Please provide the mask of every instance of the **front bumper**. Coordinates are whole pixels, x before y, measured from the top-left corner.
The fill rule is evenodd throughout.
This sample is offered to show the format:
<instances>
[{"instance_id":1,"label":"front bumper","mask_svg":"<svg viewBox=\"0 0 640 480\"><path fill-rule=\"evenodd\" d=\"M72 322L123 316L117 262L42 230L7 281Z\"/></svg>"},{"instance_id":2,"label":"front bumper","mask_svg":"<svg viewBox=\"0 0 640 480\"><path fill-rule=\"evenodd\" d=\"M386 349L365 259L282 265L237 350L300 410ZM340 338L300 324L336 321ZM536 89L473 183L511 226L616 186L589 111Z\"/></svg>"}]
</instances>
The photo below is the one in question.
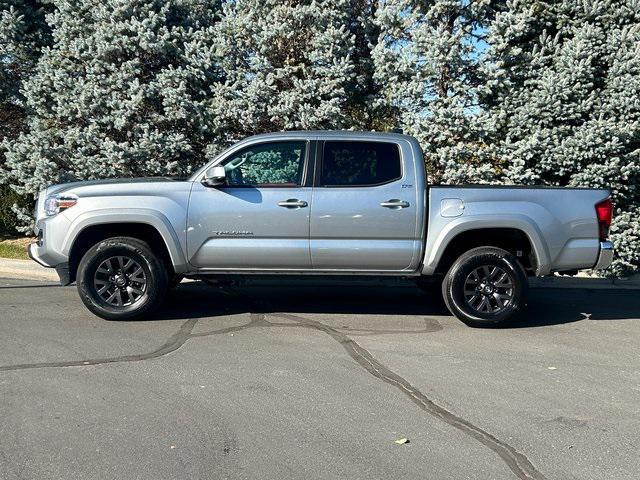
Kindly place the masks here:
<instances>
[{"instance_id":1,"label":"front bumper","mask_svg":"<svg viewBox=\"0 0 640 480\"><path fill-rule=\"evenodd\" d=\"M605 269L610 266L613 260L614 252L614 247L611 241L604 241L600 242L600 246L598 258L596 263L593 268L597 270L601 269Z\"/></svg>"},{"instance_id":2,"label":"front bumper","mask_svg":"<svg viewBox=\"0 0 640 480\"><path fill-rule=\"evenodd\" d=\"M45 267L50 268L55 268L57 274L59 278L60 284L64 286L69 285L71 282L68 262L64 262L53 265L48 264L40 255L38 250L40 246L36 243L32 243L34 244L30 244L27 250L30 258L37 263Z\"/></svg>"},{"instance_id":3,"label":"front bumper","mask_svg":"<svg viewBox=\"0 0 640 480\"><path fill-rule=\"evenodd\" d=\"M43 260L39 252L39 247L37 243L31 243L28 247L27 251L30 258L37 263L45 267L50 268L55 266L50 264Z\"/></svg>"}]
</instances>

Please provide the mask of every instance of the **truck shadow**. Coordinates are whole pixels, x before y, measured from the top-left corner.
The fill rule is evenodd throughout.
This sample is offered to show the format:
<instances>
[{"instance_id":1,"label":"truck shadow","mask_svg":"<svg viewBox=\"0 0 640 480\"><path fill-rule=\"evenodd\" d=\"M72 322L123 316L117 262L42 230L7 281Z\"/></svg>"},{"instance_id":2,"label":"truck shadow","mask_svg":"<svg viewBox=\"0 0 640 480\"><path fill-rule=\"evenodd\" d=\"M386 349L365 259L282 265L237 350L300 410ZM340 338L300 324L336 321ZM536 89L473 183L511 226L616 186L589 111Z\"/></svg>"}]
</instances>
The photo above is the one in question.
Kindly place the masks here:
<instances>
[{"instance_id":1,"label":"truck shadow","mask_svg":"<svg viewBox=\"0 0 640 480\"><path fill-rule=\"evenodd\" d=\"M167 319L201 318L244 313L277 313L368 315L423 316L450 316L436 288L425 292L415 287L353 286L300 286L288 285L212 287L200 282L187 282L171 291L164 305L153 319ZM505 328L529 328L563 324L580 321L640 319L640 291L627 289L545 289L537 288L530 290L528 307L518 318Z\"/></svg>"}]
</instances>

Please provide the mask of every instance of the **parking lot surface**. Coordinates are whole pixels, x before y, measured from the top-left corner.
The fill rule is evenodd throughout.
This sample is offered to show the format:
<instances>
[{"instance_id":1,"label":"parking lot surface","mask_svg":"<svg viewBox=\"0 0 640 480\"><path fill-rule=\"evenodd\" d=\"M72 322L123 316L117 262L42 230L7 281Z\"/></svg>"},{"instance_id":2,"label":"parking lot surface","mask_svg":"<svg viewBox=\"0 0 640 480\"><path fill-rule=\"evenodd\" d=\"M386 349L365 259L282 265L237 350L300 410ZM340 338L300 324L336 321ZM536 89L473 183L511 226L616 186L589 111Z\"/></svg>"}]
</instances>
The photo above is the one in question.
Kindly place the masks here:
<instances>
[{"instance_id":1,"label":"parking lot surface","mask_svg":"<svg viewBox=\"0 0 640 480\"><path fill-rule=\"evenodd\" d=\"M0 479L167 479L171 478L212 479L443 479L636 479L640 470L640 292L636 290L531 290L528 312L508 329L471 329L447 314L437 296L411 287L275 285L214 288L198 282L183 283L169 294L165 307L149 321L111 322L94 317L82 306L74 287L60 287L40 281L0 280Z\"/></svg>"}]
</instances>

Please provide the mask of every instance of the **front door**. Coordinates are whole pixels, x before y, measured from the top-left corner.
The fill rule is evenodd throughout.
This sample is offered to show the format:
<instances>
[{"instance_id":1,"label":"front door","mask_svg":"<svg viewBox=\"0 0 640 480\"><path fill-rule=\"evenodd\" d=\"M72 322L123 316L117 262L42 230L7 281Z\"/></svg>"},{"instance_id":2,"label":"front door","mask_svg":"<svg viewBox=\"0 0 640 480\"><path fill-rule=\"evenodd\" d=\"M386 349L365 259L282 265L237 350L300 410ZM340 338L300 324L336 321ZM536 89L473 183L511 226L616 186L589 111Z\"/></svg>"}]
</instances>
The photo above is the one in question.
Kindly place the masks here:
<instances>
[{"instance_id":1,"label":"front door","mask_svg":"<svg viewBox=\"0 0 640 480\"><path fill-rule=\"evenodd\" d=\"M310 230L311 255L313 268L317 270L331 270L385 272L392 272L412 270L417 266L421 244L421 232L418 220L417 189L413 162L408 158L404 163L401 145L393 142L373 141L340 141L323 141L320 171L316 176Z\"/></svg>"},{"instance_id":2,"label":"front door","mask_svg":"<svg viewBox=\"0 0 640 480\"><path fill-rule=\"evenodd\" d=\"M310 142L303 140L286 140L254 144L241 149L219 162L225 167L227 185L211 189L196 182L193 187L189 206L187 230L187 245L191 264L202 269L231 270L293 270L310 268L309 229L312 188L303 186Z\"/></svg>"}]
</instances>

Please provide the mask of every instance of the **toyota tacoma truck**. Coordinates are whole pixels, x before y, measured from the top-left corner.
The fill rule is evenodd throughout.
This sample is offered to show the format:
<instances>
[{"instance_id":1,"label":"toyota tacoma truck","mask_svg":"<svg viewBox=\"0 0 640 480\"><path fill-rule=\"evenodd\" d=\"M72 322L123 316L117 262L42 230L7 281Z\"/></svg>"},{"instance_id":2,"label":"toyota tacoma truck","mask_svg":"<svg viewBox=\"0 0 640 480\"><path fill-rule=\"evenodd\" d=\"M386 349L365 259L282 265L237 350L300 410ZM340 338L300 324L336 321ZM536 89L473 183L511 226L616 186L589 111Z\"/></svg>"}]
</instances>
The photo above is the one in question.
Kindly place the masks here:
<instances>
[{"instance_id":1,"label":"toyota tacoma truck","mask_svg":"<svg viewBox=\"0 0 640 480\"><path fill-rule=\"evenodd\" d=\"M264 134L241 140L186 179L157 178L84 181L51 186L40 192L35 212L37 241L28 247L32 260L56 269L64 286L75 281L81 298L90 311L105 319L142 318L160 305L168 288L184 277L215 280L252 276L318 275L352 278L360 276L410 278L424 287L428 278L440 279L445 303L452 314L473 327L504 323L525 306L528 277L580 270L606 268L612 260L614 246L606 239L613 211L609 191L599 189L469 185L465 186L430 185L421 147L413 137L399 134L320 131Z\"/></svg>"}]
</instances>

